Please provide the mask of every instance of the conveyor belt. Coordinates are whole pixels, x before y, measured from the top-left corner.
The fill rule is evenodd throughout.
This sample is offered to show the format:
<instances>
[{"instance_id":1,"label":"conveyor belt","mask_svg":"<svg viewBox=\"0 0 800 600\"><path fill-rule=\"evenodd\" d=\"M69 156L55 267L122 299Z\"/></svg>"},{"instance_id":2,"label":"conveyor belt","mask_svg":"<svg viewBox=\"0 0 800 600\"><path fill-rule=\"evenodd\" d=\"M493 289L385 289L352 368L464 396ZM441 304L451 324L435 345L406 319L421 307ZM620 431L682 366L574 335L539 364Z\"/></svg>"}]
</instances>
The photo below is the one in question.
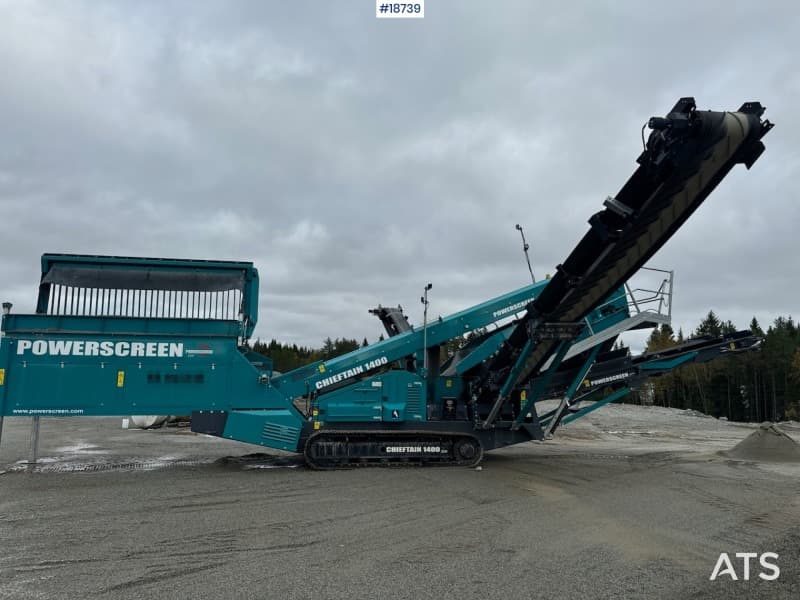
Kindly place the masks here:
<instances>
[{"instance_id":1,"label":"conveyor belt","mask_svg":"<svg viewBox=\"0 0 800 600\"><path fill-rule=\"evenodd\" d=\"M723 355L758 350L763 340L749 331L742 331L716 338L707 336L690 339L683 343L664 350L648 352L635 356L630 356L626 350L614 351L599 355L581 383L579 390L581 394L593 391L599 388L623 385L635 389L646 379L666 374L680 366L708 362ZM565 362L542 392L542 398L561 398L580 371L581 360ZM536 386L537 378L524 386L529 390Z\"/></svg>"},{"instance_id":2,"label":"conveyor belt","mask_svg":"<svg viewBox=\"0 0 800 600\"><path fill-rule=\"evenodd\" d=\"M481 392L484 398L498 397L483 426L490 426L505 398L499 389L509 389L531 377L559 347L564 340L579 334L579 328L562 327L557 340L548 334L555 324L567 325L578 322L612 291L636 272L677 230L737 163L744 163L749 169L765 148L760 139L773 127L769 121L760 119L765 109L758 102L746 103L736 112L696 112L694 98L682 98L665 118L652 118L648 123L652 130L644 151L637 160L640 165L615 198L606 199L604 210L595 214L589 221L591 228L577 245L542 292L529 306L527 312L488 367ZM533 341L533 348L526 357L522 351L529 339Z\"/></svg>"}]
</instances>

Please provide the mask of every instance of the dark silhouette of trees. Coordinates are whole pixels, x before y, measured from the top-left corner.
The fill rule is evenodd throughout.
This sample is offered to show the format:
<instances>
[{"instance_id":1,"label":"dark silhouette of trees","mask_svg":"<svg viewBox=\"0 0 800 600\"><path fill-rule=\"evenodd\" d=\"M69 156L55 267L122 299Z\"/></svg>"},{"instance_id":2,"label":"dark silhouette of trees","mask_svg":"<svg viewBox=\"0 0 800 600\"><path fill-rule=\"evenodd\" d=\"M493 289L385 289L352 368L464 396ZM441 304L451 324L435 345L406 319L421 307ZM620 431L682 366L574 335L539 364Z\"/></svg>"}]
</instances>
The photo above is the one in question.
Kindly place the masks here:
<instances>
[{"instance_id":1,"label":"dark silhouette of trees","mask_svg":"<svg viewBox=\"0 0 800 600\"><path fill-rule=\"evenodd\" d=\"M273 361L274 369L282 373L322 360L328 360L361 347L356 339L338 338L334 340L328 338L324 340L321 348L311 348L294 344L285 344L274 339L267 343L256 340L251 347L253 351L268 357Z\"/></svg>"},{"instance_id":2,"label":"dark silhouette of trees","mask_svg":"<svg viewBox=\"0 0 800 600\"><path fill-rule=\"evenodd\" d=\"M733 355L704 364L684 366L664 376L652 380L655 404L675 408L698 410L714 416L739 421L768 421L800 418L800 330L791 317L778 317L765 333L754 316L749 325L750 332L765 339L760 351ZM737 327L730 321L722 321L713 311L709 312L696 329L694 335L710 335L715 337L735 332ZM675 339L669 326L653 329L647 343L647 351L655 351L664 349L683 342L682 330Z\"/></svg>"}]
</instances>

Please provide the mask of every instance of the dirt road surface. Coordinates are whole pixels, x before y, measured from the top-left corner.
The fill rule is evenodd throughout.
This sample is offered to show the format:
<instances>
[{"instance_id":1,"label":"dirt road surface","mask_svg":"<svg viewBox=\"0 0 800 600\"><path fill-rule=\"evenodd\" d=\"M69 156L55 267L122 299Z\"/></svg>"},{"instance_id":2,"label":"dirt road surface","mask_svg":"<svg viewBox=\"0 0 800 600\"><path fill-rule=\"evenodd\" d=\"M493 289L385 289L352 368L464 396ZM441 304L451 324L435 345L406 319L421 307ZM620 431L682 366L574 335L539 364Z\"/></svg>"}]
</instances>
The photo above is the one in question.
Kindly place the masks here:
<instances>
[{"instance_id":1,"label":"dirt road surface","mask_svg":"<svg viewBox=\"0 0 800 600\"><path fill-rule=\"evenodd\" d=\"M154 431L122 430L119 419L43 419L38 472L25 472L30 419L7 419L0 451L0 555L0 598L116 598L434 599L603 598L800 598L800 464L736 461L721 455L756 429L667 409L612 405L562 429L553 441L526 444L487 455L481 469L439 468L368 469L333 472L308 471L298 459L223 461L253 452L254 447L173 429ZM757 558L746 582L737 552L777 552L780 577L773 581L762 581ZM708 580L722 551L730 554L740 579ZM800 440L800 425L787 423L782 429Z\"/></svg>"}]
</instances>

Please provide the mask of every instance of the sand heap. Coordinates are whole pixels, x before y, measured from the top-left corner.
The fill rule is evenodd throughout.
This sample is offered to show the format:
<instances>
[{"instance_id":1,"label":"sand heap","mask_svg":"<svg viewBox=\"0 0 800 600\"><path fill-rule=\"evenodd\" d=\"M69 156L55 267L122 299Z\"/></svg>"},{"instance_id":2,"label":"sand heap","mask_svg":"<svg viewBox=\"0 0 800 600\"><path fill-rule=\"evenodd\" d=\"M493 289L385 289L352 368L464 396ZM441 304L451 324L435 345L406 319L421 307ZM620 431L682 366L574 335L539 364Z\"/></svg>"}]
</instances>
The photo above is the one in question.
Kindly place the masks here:
<instances>
[{"instance_id":1,"label":"sand heap","mask_svg":"<svg viewBox=\"0 0 800 600\"><path fill-rule=\"evenodd\" d=\"M764 423L754 432L730 450L724 453L728 456L740 459L767 462L800 462L800 445L793 439L772 423Z\"/></svg>"}]
</instances>

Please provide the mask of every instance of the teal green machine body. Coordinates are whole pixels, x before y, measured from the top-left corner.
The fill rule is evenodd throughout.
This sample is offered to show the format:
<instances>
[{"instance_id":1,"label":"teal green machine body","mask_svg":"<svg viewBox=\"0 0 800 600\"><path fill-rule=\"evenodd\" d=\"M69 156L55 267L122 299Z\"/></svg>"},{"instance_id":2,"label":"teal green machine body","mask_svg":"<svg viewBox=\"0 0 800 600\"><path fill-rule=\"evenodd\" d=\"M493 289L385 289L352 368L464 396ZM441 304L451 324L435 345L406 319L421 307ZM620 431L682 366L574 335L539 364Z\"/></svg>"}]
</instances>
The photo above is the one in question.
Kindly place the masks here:
<instances>
[{"instance_id":1,"label":"teal green machine body","mask_svg":"<svg viewBox=\"0 0 800 600\"><path fill-rule=\"evenodd\" d=\"M253 263L44 254L36 314L4 314L0 350L0 414L7 416L88 416L146 414L191 414L198 424L224 416L224 427L207 432L264 446L297 452L303 432L328 423L420 424L436 419L450 402L464 394L465 385L456 362L451 374L425 378L421 367L406 368L407 360L421 353L425 336L430 348L510 318L525 308L548 282L534 283L429 324L425 333L418 327L339 357L282 374L273 373L271 360L248 350L246 343L256 326L259 277ZM619 291L587 320L594 332L629 317L624 291ZM468 367L491 355L508 334L503 328L484 334L461 362ZM301 401L307 410L298 410Z\"/></svg>"}]
</instances>

